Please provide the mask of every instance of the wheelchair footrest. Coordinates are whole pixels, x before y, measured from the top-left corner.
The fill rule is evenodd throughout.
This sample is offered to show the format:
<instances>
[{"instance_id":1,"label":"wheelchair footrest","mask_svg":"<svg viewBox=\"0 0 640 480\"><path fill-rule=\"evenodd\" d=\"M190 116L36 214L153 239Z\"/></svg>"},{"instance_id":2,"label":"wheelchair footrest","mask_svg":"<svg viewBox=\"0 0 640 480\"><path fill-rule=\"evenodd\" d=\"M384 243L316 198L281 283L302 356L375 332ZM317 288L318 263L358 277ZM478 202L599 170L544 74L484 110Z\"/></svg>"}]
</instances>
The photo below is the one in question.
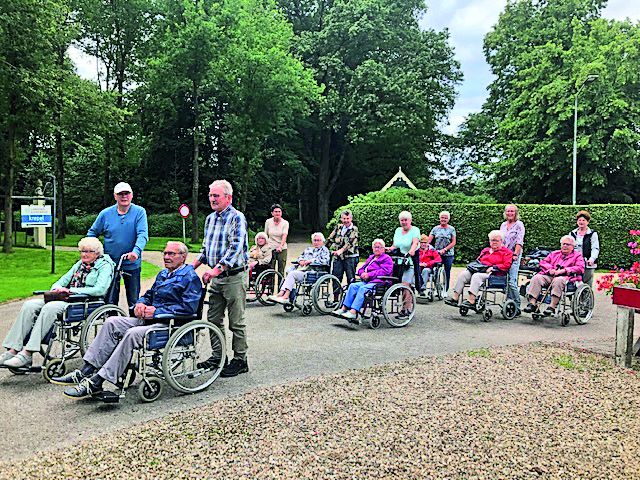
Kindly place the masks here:
<instances>
[{"instance_id":1,"label":"wheelchair footrest","mask_svg":"<svg viewBox=\"0 0 640 480\"><path fill-rule=\"evenodd\" d=\"M103 391L95 394L93 398L104 403L109 403L113 404L115 403L119 403L121 396L115 392L111 391Z\"/></svg>"},{"instance_id":2,"label":"wheelchair footrest","mask_svg":"<svg viewBox=\"0 0 640 480\"><path fill-rule=\"evenodd\" d=\"M13 373L19 374L36 373L41 373L42 371L42 366L19 367L11 367L4 365L0 365L0 369L5 368L9 370Z\"/></svg>"}]
</instances>

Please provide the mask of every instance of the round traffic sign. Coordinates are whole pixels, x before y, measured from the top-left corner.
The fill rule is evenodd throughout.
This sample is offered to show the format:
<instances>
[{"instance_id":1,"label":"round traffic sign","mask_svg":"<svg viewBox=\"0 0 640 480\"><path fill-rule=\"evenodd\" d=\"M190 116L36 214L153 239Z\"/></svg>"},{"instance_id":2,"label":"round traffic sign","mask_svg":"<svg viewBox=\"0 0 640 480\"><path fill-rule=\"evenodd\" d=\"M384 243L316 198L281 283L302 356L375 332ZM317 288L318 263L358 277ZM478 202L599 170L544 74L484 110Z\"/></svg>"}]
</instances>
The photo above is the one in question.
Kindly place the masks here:
<instances>
[{"instance_id":1,"label":"round traffic sign","mask_svg":"<svg viewBox=\"0 0 640 480\"><path fill-rule=\"evenodd\" d=\"M179 214L185 219L189 217L190 213L190 209L188 205L186 204L182 204L179 208Z\"/></svg>"}]
</instances>

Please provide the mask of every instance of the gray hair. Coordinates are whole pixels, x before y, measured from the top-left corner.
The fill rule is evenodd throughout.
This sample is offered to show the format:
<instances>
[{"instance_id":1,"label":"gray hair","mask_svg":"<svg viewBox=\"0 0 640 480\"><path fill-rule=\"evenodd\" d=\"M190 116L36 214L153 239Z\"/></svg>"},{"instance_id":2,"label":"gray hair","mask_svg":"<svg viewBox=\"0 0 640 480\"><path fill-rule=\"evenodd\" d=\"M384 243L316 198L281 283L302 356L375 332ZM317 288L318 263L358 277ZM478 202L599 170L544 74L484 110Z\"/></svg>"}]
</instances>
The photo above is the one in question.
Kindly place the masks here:
<instances>
[{"instance_id":1,"label":"gray hair","mask_svg":"<svg viewBox=\"0 0 640 480\"><path fill-rule=\"evenodd\" d=\"M268 241L268 237L266 233L264 232L258 232L255 236L255 241L257 244L257 240L260 238L263 238Z\"/></svg>"},{"instance_id":2,"label":"gray hair","mask_svg":"<svg viewBox=\"0 0 640 480\"><path fill-rule=\"evenodd\" d=\"M85 249L94 251L96 253L100 256L104 254L104 249L103 245L98 238L92 237L84 237L79 241L78 246L79 250Z\"/></svg>"},{"instance_id":3,"label":"gray hair","mask_svg":"<svg viewBox=\"0 0 640 480\"><path fill-rule=\"evenodd\" d=\"M576 243L576 240L570 235L565 235L560 239L560 243L564 243L568 240L574 247Z\"/></svg>"},{"instance_id":4,"label":"gray hair","mask_svg":"<svg viewBox=\"0 0 640 480\"><path fill-rule=\"evenodd\" d=\"M449 218L451 217L450 213L447 211L442 211L439 213L439 217L441 216L445 216Z\"/></svg>"},{"instance_id":5,"label":"gray hair","mask_svg":"<svg viewBox=\"0 0 640 480\"><path fill-rule=\"evenodd\" d=\"M375 238L377 239L374 239L371 245L372 245L372 249L375 245L376 244L381 244L383 248L387 246L386 245L383 239L379 238Z\"/></svg>"},{"instance_id":6,"label":"gray hair","mask_svg":"<svg viewBox=\"0 0 640 480\"><path fill-rule=\"evenodd\" d=\"M398 215L398 219L401 220L404 218L405 219L412 220L412 216L411 212L407 211L403 211Z\"/></svg>"},{"instance_id":7,"label":"gray hair","mask_svg":"<svg viewBox=\"0 0 640 480\"><path fill-rule=\"evenodd\" d=\"M496 238L500 238L501 241L504 242L504 237L503 233L499 230L492 230L488 235L489 240Z\"/></svg>"},{"instance_id":8,"label":"gray hair","mask_svg":"<svg viewBox=\"0 0 640 480\"><path fill-rule=\"evenodd\" d=\"M226 180L214 180L209 186L210 189L216 187L221 187L224 193L225 194L230 196L233 195L233 189L231 184Z\"/></svg>"},{"instance_id":9,"label":"gray hair","mask_svg":"<svg viewBox=\"0 0 640 480\"><path fill-rule=\"evenodd\" d=\"M340 213L340 216L346 215L349 216L353 216L353 215L351 211L352 210L346 209Z\"/></svg>"},{"instance_id":10,"label":"gray hair","mask_svg":"<svg viewBox=\"0 0 640 480\"><path fill-rule=\"evenodd\" d=\"M311 238L312 242L314 238L318 237L323 241L321 242L325 242L325 236L320 232L316 232L311 235Z\"/></svg>"},{"instance_id":11,"label":"gray hair","mask_svg":"<svg viewBox=\"0 0 640 480\"><path fill-rule=\"evenodd\" d=\"M188 248L183 242L177 241L168 241L166 245L168 246L170 244L174 244L178 245L178 247L179 253L184 254L188 254Z\"/></svg>"}]
</instances>

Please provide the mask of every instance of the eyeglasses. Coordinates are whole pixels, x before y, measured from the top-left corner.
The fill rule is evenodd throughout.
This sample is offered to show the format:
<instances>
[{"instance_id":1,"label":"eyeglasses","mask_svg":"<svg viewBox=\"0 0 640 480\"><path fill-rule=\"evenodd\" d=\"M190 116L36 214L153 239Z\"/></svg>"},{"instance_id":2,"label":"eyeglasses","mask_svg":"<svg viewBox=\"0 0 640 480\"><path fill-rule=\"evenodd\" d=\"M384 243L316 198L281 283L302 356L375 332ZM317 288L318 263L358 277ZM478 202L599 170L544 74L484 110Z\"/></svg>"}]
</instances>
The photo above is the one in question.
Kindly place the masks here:
<instances>
[{"instance_id":1,"label":"eyeglasses","mask_svg":"<svg viewBox=\"0 0 640 480\"><path fill-rule=\"evenodd\" d=\"M131 195L132 192L119 192L115 195L122 196L126 196Z\"/></svg>"},{"instance_id":2,"label":"eyeglasses","mask_svg":"<svg viewBox=\"0 0 640 480\"><path fill-rule=\"evenodd\" d=\"M575 244L571 243L561 243L561 246L572 246Z\"/></svg>"},{"instance_id":3,"label":"eyeglasses","mask_svg":"<svg viewBox=\"0 0 640 480\"><path fill-rule=\"evenodd\" d=\"M164 251L163 254L164 255L172 257L176 255L180 255L183 253L179 252Z\"/></svg>"},{"instance_id":4,"label":"eyeglasses","mask_svg":"<svg viewBox=\"0 0 640 480\"><path fill-rule=\"evenodd\" d=\"M83 253L87 254L85 253L96 253L96 251L92 250L91 250L82 249L78 251L82 254Z\"/></svg>"},{"instance_id":5,"label":"eyeglasses","mask_svg":"<svg viewBox=\"0 0 640 480\"><path fill-rule=\"evenodd\" d=\"M221 194L223 195L217 194L209 194L208 197L211 198L216 198L216 199L221 197L225 197L227 195L225 194Z\"/></svg>"}]
</instances>

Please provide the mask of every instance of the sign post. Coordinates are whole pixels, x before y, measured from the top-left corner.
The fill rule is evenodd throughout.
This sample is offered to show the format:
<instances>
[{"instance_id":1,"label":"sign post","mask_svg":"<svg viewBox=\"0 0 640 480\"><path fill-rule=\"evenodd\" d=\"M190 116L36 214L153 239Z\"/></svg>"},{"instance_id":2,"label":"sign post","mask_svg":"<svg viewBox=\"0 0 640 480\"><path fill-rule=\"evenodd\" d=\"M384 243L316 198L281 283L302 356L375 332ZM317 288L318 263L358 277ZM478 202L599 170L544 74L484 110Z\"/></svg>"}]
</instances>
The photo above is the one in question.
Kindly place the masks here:
<instances>
[{"instance_id":1,"label":"sign post","mask_svg":"<svg viewBox=\"0 0 640 480\"><path fill-rule=\"evenodd\" d=\"M179 213L182 218L183 230L183 243L187 244L186 243L186 219L189 217L190 213L190 209L188 205L186 204L182 204L179 208Z\"/></svg>"}]
</instances>

